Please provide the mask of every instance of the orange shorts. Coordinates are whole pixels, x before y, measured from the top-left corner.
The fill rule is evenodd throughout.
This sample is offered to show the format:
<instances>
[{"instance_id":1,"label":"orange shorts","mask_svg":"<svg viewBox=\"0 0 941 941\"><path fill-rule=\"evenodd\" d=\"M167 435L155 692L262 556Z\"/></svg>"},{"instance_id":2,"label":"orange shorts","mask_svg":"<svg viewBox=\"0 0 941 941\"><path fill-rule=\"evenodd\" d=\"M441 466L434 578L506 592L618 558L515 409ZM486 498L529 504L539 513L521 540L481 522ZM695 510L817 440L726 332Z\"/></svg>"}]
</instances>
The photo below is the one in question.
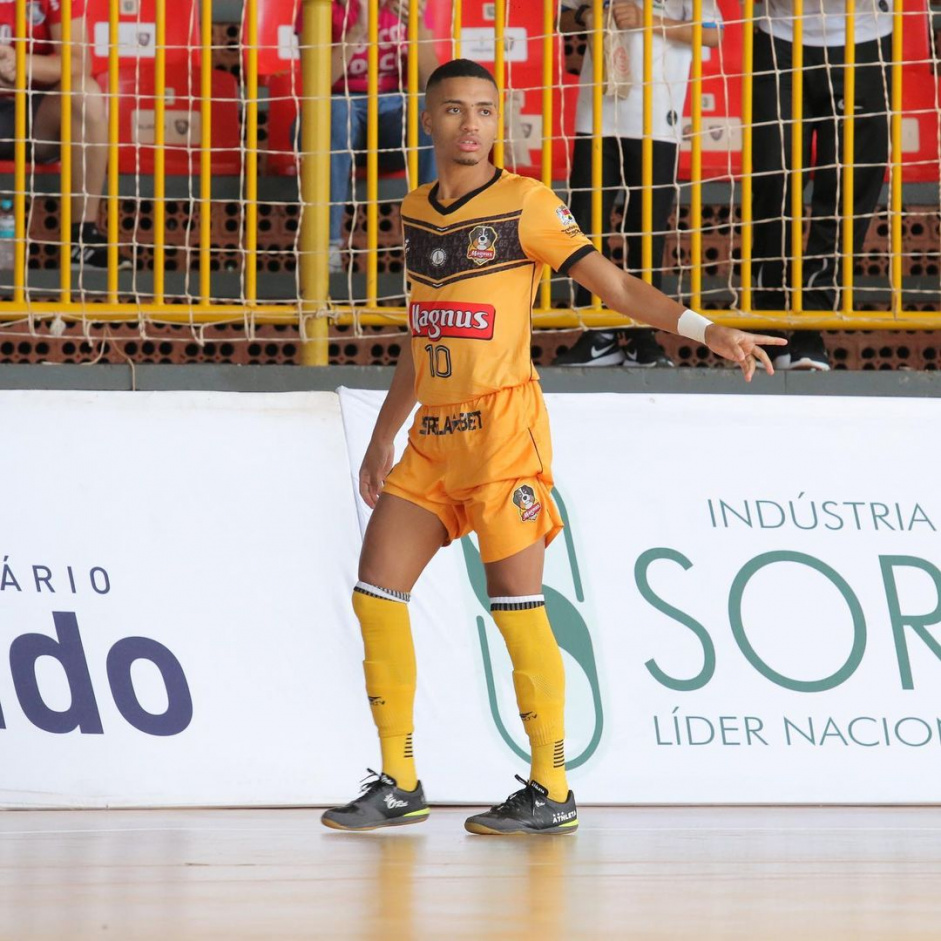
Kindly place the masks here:
<instances>
[{"instance_id":1,"label":"orange shorts","mask_svg":"<svg viewBox=\"0 0 941 941\"><path fill-rule=\"evenodd\" d=\"M481 560L486 563L507 558L543 539L548 544L562 529L561 517L552 497L551 446L548 418L539 384L534 381L456 405L420 407L410 430L408 447L385 481L383 490L433 512L448 530L446 544L475 530L478 535Z\"/></svg>"}]
</instances>

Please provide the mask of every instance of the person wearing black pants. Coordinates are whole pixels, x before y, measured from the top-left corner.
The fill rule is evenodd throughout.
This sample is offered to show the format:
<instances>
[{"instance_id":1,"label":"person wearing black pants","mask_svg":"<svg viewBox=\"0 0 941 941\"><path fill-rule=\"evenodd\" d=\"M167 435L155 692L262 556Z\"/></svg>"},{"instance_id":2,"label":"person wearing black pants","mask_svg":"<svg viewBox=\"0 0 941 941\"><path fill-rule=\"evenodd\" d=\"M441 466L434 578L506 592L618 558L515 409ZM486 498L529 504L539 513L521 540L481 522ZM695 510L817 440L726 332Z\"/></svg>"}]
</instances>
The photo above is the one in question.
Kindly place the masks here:
<instances>
[{"instance_id":1,"label":"person wearing black pants","mask_svg":"<svg viewBox=\"0 0 941 941\"><path fill-rule=\"evenodd\" d=\"M601 209L602 231L610 231L610 222L617 195L623 193L626 198L622 230L625 234L627 269L637 276L641 275L642 251L642 140L633 138L604 137L602 149L602 204ZM663 260L667 223L675 203L678 146L674 143L654 139L652 143L652 256L651 281L656 288L662 289ZM593 232L592 213L591 137L580 135L575 138L570 179L571 197L569 207L583 232ZM590 294L579 285L575 293L575 305L581 307L590 305ZM610 257L609 239L605 238L601 247L605 256ZM657 346L664 365L672 365ZM645 331L651 338L646 342L656 345L652 331ZM638 341L639 330L632 330L631 335Z\"/></svg>"},{"instance_id":2,"label":"person wearing black pants","mask_svg":"<svg viewBox=\"0 0 941 941\"><path fill-rule=\"evenodd\" d=\"M786 310L790 307L791 209L791 145L793 74L793 43L758 29L754 43L753 219L754 307L760 310ZM843 150L845 45L809 45L805 39L803 47L803 183L812 185L809 234L803 258L802 306L805 311L839 310L842 260L842 169L851 161ZM857 30L854 121L853 252L859 255L882 189L888 159L889 137L888 109L891 99L891 33L864 41ZM791 336L790 345L775 361L776 368L829 370L829 360L819 331L799 331ZM887 13L888 5L882 0L881 13Z\"/></svg>"},{"instance_id":3,"label":"person wearing black pants","mask_svg":"<svg viewBox=\"0 0 941 941\"><path fill-rule=\"evenodd\" d=\"M642 274L642 139L605 136L602 140L602 187L601 232L611 232L611 217L617 195L623 194L625 201L622 231L625 237L626 268L637 277ZM556 357L552 365L622 365L640 367L675 366L656 340L654 331L646 328L626 330L587 330L572 348ZM678 146L668 141L653 140L651 283L661 290L666 226L675 201ZM592 232L592 173L591 136L577 134L574 143L569 185L571 192L569 207L582 232ZM586 307L592 302L589 291L577 284L574 297L575 307ZM611 258L610 240L605 234L602 238L602 250L605 256ZM618 338L623 335L626 339L625 347L621 346Z\"/></svg>"},{"instance_id":4,"label":"person wearing black pants","mask_svg":"<svg viewBox=\"0 0 941 941\"><path fill-rule=\"evenodd\" d=\"M661 288L666 227L675 202L678 155L694 40L692 0L663 0L655 5L652 41L652 127L645 128L643 118L644 92L640 71L644 58L643 9L639 0L612 0L606 6L630 62L632 84L625 94L603 94L601 121L602 149L602 205L601 228L604 255L611 255L607 235L611 230L611 212L618 196L626 202L622 231L625 237L626 266L634 276L642 276L642 144L647 133L653 144L652 179L652 246L651 277L654 287ZM649 329L585 331L572 348L557 356L553 364L568 366L622 365L635 367L674 366ZM582 64L575 124L576 133L570 178L570 209L582 232L593 232L592 213L591 136L593 121L591 48L587 48ZM581 0L562 0L559 27L562 33L591 32L593 5ZM714 0L703 0L701 41L705 47L719 46L722 20ZM591 296L580 287L575 294L575 306L588 306Z\"/></svg>"}]
</instances>

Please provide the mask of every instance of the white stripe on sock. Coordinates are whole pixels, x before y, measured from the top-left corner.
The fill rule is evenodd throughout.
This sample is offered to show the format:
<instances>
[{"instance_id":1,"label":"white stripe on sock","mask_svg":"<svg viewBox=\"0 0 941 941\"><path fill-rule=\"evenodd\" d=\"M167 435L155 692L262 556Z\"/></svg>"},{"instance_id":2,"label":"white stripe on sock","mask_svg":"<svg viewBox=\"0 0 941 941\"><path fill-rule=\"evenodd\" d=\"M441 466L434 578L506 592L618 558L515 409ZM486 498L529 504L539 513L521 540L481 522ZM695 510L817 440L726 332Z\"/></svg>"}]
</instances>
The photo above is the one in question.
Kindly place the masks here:
<instances>
[{"instance_id":1,"label":"white stripe on sock","mask_svg":"<svg viewBox=\"0 0 941 941\"><path fill-rule=\"evenodd\" d=\"M500 604L515 604L535 602L540 602L544 603L544 595L539 594L535 595L518 596L504 597L491 597L489 600L491 605Z\"/></svg>"},{"instance_id":2,"label":"white stripe on sock","mask_svg":"<svg viewBox=\"0 0 941 941\"><path fill-rule=\"evenodd\" d=\"M411 596L407 593L398 593L360 581L358 581L355 587L369 594L375 595L387 600L408 604Z\"/></svg>"}]
</instances>

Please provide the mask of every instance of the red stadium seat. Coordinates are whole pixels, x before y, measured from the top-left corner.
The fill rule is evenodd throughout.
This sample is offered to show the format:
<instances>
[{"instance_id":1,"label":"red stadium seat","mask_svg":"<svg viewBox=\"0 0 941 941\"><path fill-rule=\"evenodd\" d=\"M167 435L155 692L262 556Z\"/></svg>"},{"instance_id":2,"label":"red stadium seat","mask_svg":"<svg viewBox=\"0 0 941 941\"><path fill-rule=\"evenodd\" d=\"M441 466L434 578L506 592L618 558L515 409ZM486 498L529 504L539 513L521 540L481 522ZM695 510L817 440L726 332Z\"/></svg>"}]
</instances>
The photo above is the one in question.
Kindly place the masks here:
<instances>
[{"instance_id":1,"label":"red stadium seat","mask_svg":"<svg viewBox=\"0 0 941 941\"><path fill-rule=\"evenodd\" d=\"M903 0L902 108L902 148L903 180L907 182L939 182L938 119L937 99L939 86L932 55L929 31L930 11L926 0Z\"/></svg>"},{"instance_id":2,"label":"red stadium seat","mask_svg":"<svg viewBox=\"0 0 941 941\"><path fill-rule=\"evenodd\" d=\"M266 84L268 78L291 67L292 62L299 59L299 48L295 28L299 0L257 0L258 20L258 75ZM243 69L247 69L247 4L243 3L243 12L241 36Z\"/></svg>"},{"instance_id":3,"label":"red stadium seat","mask_svg":"<svg viewBox=\"0 0 941 941\"><path fill-rule=\"evenodd\" d=\"M122 67L136 61L153 63L156 43L156 0L123 0L119 5L119 57ZM166 59L169 67L194 61L199 62L200 54L199 12L196 0L167 0L166 47ZM85 17L88 40L92 49L92 74L107 72L110 39L109 14L109 0L87 0Z\"/></svg>"},{"instance_id":4,"label":"red stadium seat","mask_svg":"<svg viewBox=\"0 0 941 941\"><path fill-rule=\"evenodd\" d=\"M147 62L121 71L119 79L119 172L152 174L154 170L154 120L155 100L153 63ZM172 75L168 75L165 99L165 168L168 175L199 174L200 167L201 113L198 72L193 68L179 70L181 82ZM238 175L241 171L241 147L239 117L239 93L236 79L231 73L215 70L212 74L212 107L211 130L212 170L213 175Z\"/></svg>"},{"instance_id":5,"label":"red stadium seat","mask_svg":"<svg viewBox=\"0 0 941 941\"><path fill-rule=\"evenodd\" d=\"M267 174L286 176L296 175L298 168L294 144L291 138L291 128L297 118L301 91L301 76L299 64L295 64L291 69L271 76L268 83L269 98L267 127L268 131Z\"/></svg>"}]
</instances>

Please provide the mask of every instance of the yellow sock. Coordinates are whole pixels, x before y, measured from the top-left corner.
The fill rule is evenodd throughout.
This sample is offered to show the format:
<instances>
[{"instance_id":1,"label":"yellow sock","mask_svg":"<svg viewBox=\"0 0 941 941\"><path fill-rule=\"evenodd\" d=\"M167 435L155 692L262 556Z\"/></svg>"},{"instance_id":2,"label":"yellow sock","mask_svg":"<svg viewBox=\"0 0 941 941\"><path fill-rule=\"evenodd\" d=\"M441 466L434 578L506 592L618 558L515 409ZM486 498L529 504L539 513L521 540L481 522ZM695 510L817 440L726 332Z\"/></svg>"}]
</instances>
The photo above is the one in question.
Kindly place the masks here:
<instances>
[{"instance_id":1,"label":"yellow sock","mask_svg":"<svg viewBox=\"0 0 941 941\"><path fill-rule=\"evenodd\" d=\"M561 738L554 742L543 744L531 744L532 758L530 779L540 783L550 791L550 799L560 801L566 801L568 790L565 768L564 747L564 740Z\"/></svg>"},{"instance_id":2,"label":"yellow sock","mask_svg":"<svg viewBox=\"0 0 941 941\"><path fill-rule=\"evenodd\" d=\"M564 802L569 794L564 764L564 706L565 684L561 654L547 617L543 596L491 598L492 616L505 640L514 669L513 676L519 710L532 750L531 778L547 789L551 800Z\"/></svg>"},{"instance_id":3,"label":"yellow sock","mask_svg":"<svg viewBox=\"0 0 941 941\"><path fill-rule=\"evenodd\" d=\"M374 721L379 733L384 773L395 779L399 787L405 790L413 790L418 785L412 748L413 708L416 685L416 666L407 605L409 594L358 583L353 594L353 606L361 627L365 652L364 668L367 692Z\"/></svg>"},{"instance_id":4,"label":"yellow sock","mask_svg":"<svg viewBox=\"0 0 941 941\"><path fill-rule=\"evenodd\" d=\"M401 789L409 791L414 790L417 785L417 778L412 746L412 732L405 735L387 736L380 737L383 772L396 779L398 785Z\"/></svg>"}]
</instances>

